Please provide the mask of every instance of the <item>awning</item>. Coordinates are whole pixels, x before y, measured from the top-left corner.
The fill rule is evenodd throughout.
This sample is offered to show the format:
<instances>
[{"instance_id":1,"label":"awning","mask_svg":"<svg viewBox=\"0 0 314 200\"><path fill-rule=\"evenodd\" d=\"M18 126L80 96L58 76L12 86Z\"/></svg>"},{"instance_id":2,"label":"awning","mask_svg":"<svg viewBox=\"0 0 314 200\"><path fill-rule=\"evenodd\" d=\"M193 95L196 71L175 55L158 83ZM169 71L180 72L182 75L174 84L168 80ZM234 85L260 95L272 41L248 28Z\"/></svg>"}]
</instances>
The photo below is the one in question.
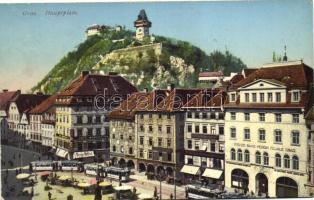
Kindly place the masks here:
<instances>
[{"instance_id":1,"label":"awning","mask_svg":"<svg viewBox=\"0 0 314 200\"><path fill-rule=\"evenodd\" d=\"M92 157L94 156L94 151L86 151L82 152L74 152L73 155L73 159L81 158Z\"/></svg>"},{"instance_id":2,"label":"awning","mask_svg":"<svg viewBox=\"0 0 314 200\"><path fill-rule=\"evenodd\" d=\"M68 152L68 151L65 150L60 148L57 148L56 155L60 157L65 158L67 156Z\"/></svg>"},{"instance_id":3,"label":"awning","mask_svg":"<svg viewBox=\"0 0 314 200\"><path fill-rule=\"evenodd\" d=\"M222 170L212 169L207 168L202 175L202 176L215 179L220 179L221 176L223 172Z\"/></svg>"},{"instance_id":4,"label":"awning","mask_svg":"<svg viewBox=\"0 0 314 200\"><path fill-rule=\"evenodd\" d=\"M183 173L194 175L198 174L199 172L200 167L186 165L185 164L181 170L182 174Z\"/></svg>"}]
</instances>

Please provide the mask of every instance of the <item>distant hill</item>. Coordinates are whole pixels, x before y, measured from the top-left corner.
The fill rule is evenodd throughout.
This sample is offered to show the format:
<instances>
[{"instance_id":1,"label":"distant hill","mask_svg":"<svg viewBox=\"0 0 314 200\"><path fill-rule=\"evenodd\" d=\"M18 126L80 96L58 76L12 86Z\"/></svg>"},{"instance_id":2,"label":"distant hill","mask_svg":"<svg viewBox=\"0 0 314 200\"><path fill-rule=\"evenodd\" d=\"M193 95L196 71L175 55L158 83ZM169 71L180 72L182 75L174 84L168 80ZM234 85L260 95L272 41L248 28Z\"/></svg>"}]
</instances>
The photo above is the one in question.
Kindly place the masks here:
<instances>
[{"instance_id":1,"label":"distant hill","mask_svg":"<svg viewBox=\"0 0 314 200\"><path fill-rule=\"evenodd\" d=\"M80 74L84 70L101 70L105 73L112 72L117 72L126 78L134 84L140 89L146 88L150 89L158 87L163 89L168 83L173 83L178 87L196 87L198 75L199 71L221 69L228 73L231 71L238 71L246 67L241 60L231 55L230 52L223 53L216 51L209 55L197 47L190 44L190 43L160 36L153 36L154 40L152 44L150 38L146 38L141 42L134 39L134 32L122 29L121 31L109 30L104 31L99 35L89 37L74 50L70 52L59 61L54 67L37 85L32 88L32 92L39 91L52 94L62 89Z\"/></svg>"}]
</instances>

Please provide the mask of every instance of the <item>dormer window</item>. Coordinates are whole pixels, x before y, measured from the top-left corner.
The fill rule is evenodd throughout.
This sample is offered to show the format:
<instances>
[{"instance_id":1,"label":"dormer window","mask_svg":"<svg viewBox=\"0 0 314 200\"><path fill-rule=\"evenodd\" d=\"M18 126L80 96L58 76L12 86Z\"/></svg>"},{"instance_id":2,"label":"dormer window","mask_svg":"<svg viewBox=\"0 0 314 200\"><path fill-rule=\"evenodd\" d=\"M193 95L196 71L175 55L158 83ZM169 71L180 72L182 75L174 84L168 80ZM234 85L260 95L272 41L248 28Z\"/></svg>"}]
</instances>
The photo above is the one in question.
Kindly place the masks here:
<instances>
[{"instance_id":1,"label":"dormer window","mask_svg":"<svg viewBox=\"0 0 314 200\"><path fill-rule=\"evenodd\" d=\"M255 102L257 101L257 97L256 93L252 93L252 101Z\"/></svg>"},{"instance_id":2,"label":"dormer window","mask_svg":"<svg viewBox=\"0 0 314 200\"><path fill-rule=\"evenodd\" d=\"M273 98L272 93L268 93L268 102L272 102L273 100Z\"/></svg>"},{"instance_id":3,"label":"dormer window","mask_svg":"<svg viewBox=\"0 0 314 200\"><path fill-rule=\"evenodd\" d=\"M276 102L279 103L281 102L281 93L280 92L276 92Z\"/></svg>"},{"instance_id":4,"label":"dormer window","mask_svg":"<svg viewBox=\"0 0 314 200\"><path fill-rule=\"evenodd\" d=\"M235 102L236 100L236 94L234 93L233 92L230 96L230 100L231 102Z\"/></svg>"},{"instance_id":5,"label":"dormer window","mask_svg":"<svg viewBox=\"0 0 314 200\"><path fill-rule=\"evenodd\" d=\"M264 93L260 93L260 102L264 102Z\"/></svg>"},{"instance_id":6,"label":"dormer window","mask_svg":"<svg viewBox=\"0 0 314 200\"><path fill-rule=\"evenodd\" d=\"M245 93L245 102L249 102L249 93Z\"/></svg>"},{"instance_id":7,"label":"dormer window","mask_svg":"<svg viewBox=\"0 0 314 200\"><path fill-rule=\"evenodd\" d=\"M292 102L299 102L300 100L300 92L298 91L292 91Z\"/></svg>"}]
</instances>

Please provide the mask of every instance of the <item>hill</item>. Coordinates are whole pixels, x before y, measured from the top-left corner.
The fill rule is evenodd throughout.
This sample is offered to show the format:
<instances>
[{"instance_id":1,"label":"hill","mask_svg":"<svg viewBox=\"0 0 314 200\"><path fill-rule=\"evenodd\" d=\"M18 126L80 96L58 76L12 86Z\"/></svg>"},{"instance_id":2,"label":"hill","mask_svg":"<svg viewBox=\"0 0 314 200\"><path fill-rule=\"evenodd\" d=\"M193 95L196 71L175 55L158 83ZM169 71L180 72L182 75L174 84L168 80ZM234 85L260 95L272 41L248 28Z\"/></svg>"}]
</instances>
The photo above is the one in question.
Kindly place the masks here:
<instances>
[{"instance_id":1,"label":"hill","mask_svg":"<svg viewBox=\"0 0 314 200\"><path fill-rule=\"evenodd\" d=\"M237 61L232 67L238 71L245 67L241 60L233 56L228 52L225 54L219 52L217 64L214 56L218 57L216 51L209 56L199 48L190 44L190 43L160 36L153 36L154 40L152 43L151 38L146 38L141 42L134 39L134 32L123 29L119 31L111 30L104 31L99 35L89 37L74 50L70 52L59 61L54 67L37 85L32 88L32 92L39 91L52 94L60 90L70 83L74 79L84 70L101 70L105 73L112 72L117 72L125 77L140 89L146 88L150 89L158 87L163 89L168 83L173 83L178 87L196 87L198 72L204 70L210 70L208 66L213 66L212 69L215 70L220 67L226 72L235 71L227 66L221 66L225 63L220 63L223 56L230 58Z\"/></svg>"}]
</instances>

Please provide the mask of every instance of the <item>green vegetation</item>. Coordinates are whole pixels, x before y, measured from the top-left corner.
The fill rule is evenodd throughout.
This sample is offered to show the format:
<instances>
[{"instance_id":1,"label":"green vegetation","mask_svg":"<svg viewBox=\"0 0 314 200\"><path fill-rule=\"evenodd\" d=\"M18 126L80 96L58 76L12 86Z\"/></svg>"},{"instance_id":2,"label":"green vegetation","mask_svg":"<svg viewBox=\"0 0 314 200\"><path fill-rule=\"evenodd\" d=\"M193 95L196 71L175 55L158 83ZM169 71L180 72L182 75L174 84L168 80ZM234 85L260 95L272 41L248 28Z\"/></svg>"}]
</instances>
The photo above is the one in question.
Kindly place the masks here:
<instances>
[{"instance_id":1,"label":"green vegetation","mask_svg":"<svg viewBox=\"0 0 314 200\"><path fill-rule=\"evenodd\" d=\"M155 40L154 43L162 43L162 52L157 52L155 48L148 45L152 43L149 37L145 38L142 42L136 41L134 38L135 33L124 29L120 31L104 31L101 35L90 37L83 42L74 50L70 52L64 57L60 61L36 86L32 88L32 91L40 91L52 94L64 88L84 70L101 70L105 73L112 71L120 73L140 89L147 88L151 89L155 87L164 88L168 83L173 83L178 87L196 87L198 75L199 71L212 70L222 70L227 74L241 70L246 67L241 60L227 51L223 53L216 51L208 55L199 48L192 45L190 43L160 36L154 36ZM114 51L129 47L139 47L143 50L119 51ZM142 46L148 44L147 48Z\"/></svg>"}]
</instances>

